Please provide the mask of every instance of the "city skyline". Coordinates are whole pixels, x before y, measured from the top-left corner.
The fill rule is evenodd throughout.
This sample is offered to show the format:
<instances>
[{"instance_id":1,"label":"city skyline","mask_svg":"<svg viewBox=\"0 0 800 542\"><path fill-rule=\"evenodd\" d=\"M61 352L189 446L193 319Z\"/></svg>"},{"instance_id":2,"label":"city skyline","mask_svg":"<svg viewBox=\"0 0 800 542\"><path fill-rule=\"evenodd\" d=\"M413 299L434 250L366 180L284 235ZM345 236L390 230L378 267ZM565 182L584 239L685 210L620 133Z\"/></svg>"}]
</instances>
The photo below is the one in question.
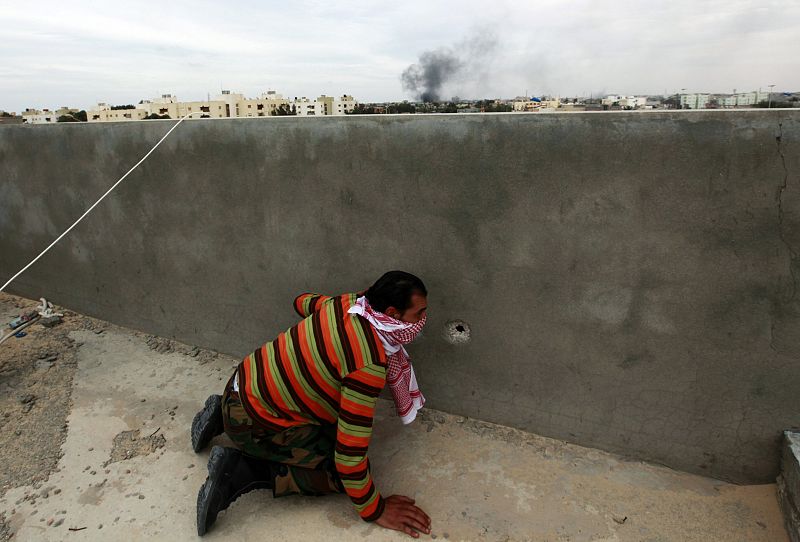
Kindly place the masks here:
<instances>
[{"instance_id":1,"label":"city skyline","mask_svg":"<svg viewBox=\"0 0 800 542\"><path fill-rule=\"evenodd\" d=\"M684 92L653 94L608 93L595 96L558 96L538 95L544 99L555 99L567 103L571 100L604 103L614 96L621 98L650 98L677 99L681 97L692 97L696 101L698 97L705 97L705 100L726 97L732 101L736 96L753 95L757 97L753 105L760 101L767 101L772 96L783 94L782 98L792 97L795 101L800 92L784 92L773 89L733 89L737 92ZM177 103L215 103L226 99L225 93L230 95L232 91L224 88L220 94L211 94L196 100L184 100L172 93L166 93L156 96L122 101L118 103L99 101L86 107L74 107L70 104L35 108L29 107L16 111L0 107L0 111L21 115L27 112L45 112L51 114L60 109L84 110L88 112L106 109L124 109L128 107L139 109L149 109L151 102L157 103L165 99ZM296 103L315 102L322 98L336 101L345 98L361 104L396 104L403 103L422 104L421 100L407 99L388 100L377 102L359 100L351 95L333 96L323 93L313 94L309 96L289 96L270 89L257 95L248 96L242 93L232 92L236 96L241 96L242 99L255 101L272 96L289 104ZM508 96L473 98L465 98L457 97L457 102L472 102L488 100L495 100L501 103L508 103L522 99L538 99L534 94L523 94L512 97ZM452 102L451 98L443 98L440 103Z\"/></svg>"},{"instance_id":2,"label":"city skyline","mask_svg":"<svg viewBox=\"0 0 800 542\"><path fill-rule=\"evenodd\" d=\"M658 95L685 92L727 93L763 89L774 84L776 90L800 90L800 61L792 54L800 24L800 4L787 1L710 1L701 6L682 0L656 7L627 3L600 6L587 2L541 2L531 6L498 1L488 13L484 4L464 1L456 7L410 1L404 4L341 2L334 6L315 2L250 4L238 1L221 10L218 4L180 1L167 5L140 1L124 9L72 1L69 6L41 1L24 7L0 6L7 46L0 68L0 109L15 111L64 105L87 109L98 102L125 103L170 92L184 100L203 100L225 88L252 96L273 88L289 97L351 94L368 103L418 98L402 86L401 75L428 53L444 55L455 67L441 86L442 97L486 98L531 95L582 96L612 94Z\"/></svg>"}]
</instances>

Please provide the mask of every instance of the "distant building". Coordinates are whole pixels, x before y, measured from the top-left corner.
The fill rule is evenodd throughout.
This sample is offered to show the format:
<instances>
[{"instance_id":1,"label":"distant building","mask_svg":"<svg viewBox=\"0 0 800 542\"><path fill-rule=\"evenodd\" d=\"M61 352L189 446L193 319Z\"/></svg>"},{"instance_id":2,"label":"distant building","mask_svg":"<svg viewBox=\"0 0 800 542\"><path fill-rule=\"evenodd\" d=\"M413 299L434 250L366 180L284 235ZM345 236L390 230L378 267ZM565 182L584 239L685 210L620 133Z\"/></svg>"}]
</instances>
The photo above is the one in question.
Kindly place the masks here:
<instances>
[{"instance_id":1,"label":"distant building","mask_svg":"<svg viewBox=\"0 0 800 542\"><path fill-rule=\"evenodd\" d=\"M547 99L542 99L540 103L542 109L557 109L561 107L560 98L549 98Z\"/></svg>"},{"instance_id":2,"label":"distant building","mask_svg":"<svg viewBox=\"0 0 800 542\"><path fill-rule=\"evenodd\" d=\"M544 109L558 109L561 105L560 98L519 97L519 96L511 100L512 110L516 112L532 112Z\"/></svg>"},{"instance_id":3,"label":"distant building","mask_svg":"<svg viewBox=\"0 0 800 542\"><path fill-rule=\"evenodd\" d=\"M571 103L569 104L562 104L560 109L565 112L577 112L586 111L587 107L584 103Z\"/></svg>"},{"instance_id":4,"label":"distant building","mask_svg":"<svg viewBox=\"0 0 800 542\"><path fill-rule=\"evenodd\" d=\"M39 110L30 108L27 108L22 114L23 123L30 124L42 124L55 123L57 119L56 114L48 109Z\"/></svg>"},{"instance_id":5,"label":"distant building","mask_svg":"<svg viewBox=\"0 0 800 542\"><path fill-rule=\"evenodd\" d=\"M634 96L608 95L607 97L602 99L601 104L609 108L617 106L621 109L637 109L644 108L647 103L647 96Z\"/></svg>"},{"instance_id":6,"label":"distant building","mask_svg":"<svg viewBox=\"0 0 800 542\"><path fill-rule=\"evenodd\" d=\"M290 104L298 116L324 116L343 115L352 112L358 102L351 96L347 95L337 98L321 95L317 99L311 100L305 97L295 98Z\"/></svg>"},{"instance_id":7,"label":"distant building","mask_svg":"<svg viewBox=\"0 0 800 542\"><path fill-rule=\"evenodd\" d=\"M293 111L295 112L297 116L311 116L324 115L323 109L325 104L318 104L316 100L311 100L306 97L299 98L295 97L291 103Z\"/></svg>"},{"instance_id":8,"label":"distant building","mask_svg":"<svg viewBox=\"0 0 800 542\"><path fill-rule=\"evenodd\" d=\"M161 116L166 115L173 119L181 118L192 113L199 113L192 118L223 118L227 117L226 102L221 100L181 102L175 97L170 94L163 94L160 98L142 101L136 108L145 112L145 116L156 114Z\"/></svg>"},{"instance_id":9,"label":"distant building","mask_svg":"<svg viewBox=\"0 0 800 542\"><path fill-rule=\"evenodd\" d=\"M274 116L279 108L283 105L289 105L289 101L281 95L271 90L257 98L251 99L246 99L240 94L236 94L236 99L235 116L242 117L255 117ZM218 98L224 99L224 94Z\"/></svg>"},{"instance_id":10,"label":"distant building","mask_svg":"<svg viewBox=\"0 0 800 542\"><path fill-rule=\"evenodd\" d=\"M710 94L681 94L680 99L681 109L706 109L710 98Z\"/></svg>"},{"instance_id":11,"label":"distant building","mask_svg":"<svg viewBox=\"0 0 800 542\"><path fill-rule=\"evenodd\" d=\"M532 111L540 106L540 101L533 102L531 98L518 96L511 101L512 108L514 112Z\"/></svg>"},{"instance_id":12,"label":"distant building","mask_svg":"<svg viewBox=\"0 0 800 542\"><path fill-rule=\"evenodd\" d=\"M324 95L320 95L316 101L322 105L322 114L327 115L340 115L344 114L340 109L337 113L336 108L336 104L338 101L336 98Z\"/></svg>"},{"instance_id":13,"label":"distant building","mask_svg":"<svg viewBox=\"0 0 800 542\"><path fill-rule=\"evenodd\" d=\"M349 113L352 113L358 103L355 98L354 98L348 94L343 94L341 97L334 99L330 115L345 115Z\"/></svg>"},{"instance_id":14,"label":"distant building","mask_svg":"<svg viewBox=\"0 0 800 542\"><path fill-rule=\"evenodd\" d=\"M645 109L658 109L664 107L663 100L665 99L661 96L647 96L645 100Z\"/></svg>"},{"instance_id":15,"label":"distant building","mask_svg":"<svg viewBox=\"0 0 800 542\"><path fill-rule=\"evenodd\" d=\"M323 95L313 101L305 97L289 100L271 89L256 98L246 98L242 93L234 93L229 90L224 90L212 100L183 102L171 94L165 94L151 100L143 100L133 109L114 108L104 103L99 104L87 113L89 121L98 122L136 120L142 120L150 115L168 116L174 120L190 114L198 113L191 118L240 118L276 116L281 107L301 116L343 115L353 111L357 102L352 96L346 95L336 98Z\"/></svg>"},{"instance_id":16,"label":"distant building","mask_svg":"<svg viewBox=\"0 0 800 542\"><path fill-rule=\"evenodd\" d=\"M541 108L542 104L541 99L534 97L519 97L514 98L511 103L513 111L518 112L530 112L537 111Z\"/></svg>"},{"instance_id":17,"label":"distant building","mask_svg":"<svg viewBox=\"0 0 800 542\"><path fill-rule=\"evenodd\" d=\"M726 108L747 107L751 107L763 101L768 101L769 97L769 92L753 91L752 92L736 93L728 95L722 95L717 98L719 106Z\"/></svg>"},{"instance_id":18,"label":"distant building","mask_svg":"<svg viewBox=\"0 0 800 542\"><path fill-rule=\"evenodd\" d=\"M141 120L146 116L146 112L138 108L130 109L112 109L111 106L105 103L98 103L95 107L87 111L87 121L92 122L109 122L122 121Z\"/></svg>"},{"instance_id":19,"label":"distant building","mask_svg":"<svg viewBox=\"0 0 800 542\"><path fill-rule=\"evenodd\" d=\"M244 95L239 93L233 93L229 90L222 90L220 95L216 97L216 101L222 101L225 105L225 117L239 117L239 104L245 100Z\"/></svg>"},{"instance_id":20,"label":"distant building","mask_svg":"<svg viewBox=\"0 0 800 542\"><path fill-rule=\"evenodd\" d=\"M23 123L23 118L19 115L14 112L9 112L0 110L0 124L19 124Z\"/></svg>"}]
</instances>

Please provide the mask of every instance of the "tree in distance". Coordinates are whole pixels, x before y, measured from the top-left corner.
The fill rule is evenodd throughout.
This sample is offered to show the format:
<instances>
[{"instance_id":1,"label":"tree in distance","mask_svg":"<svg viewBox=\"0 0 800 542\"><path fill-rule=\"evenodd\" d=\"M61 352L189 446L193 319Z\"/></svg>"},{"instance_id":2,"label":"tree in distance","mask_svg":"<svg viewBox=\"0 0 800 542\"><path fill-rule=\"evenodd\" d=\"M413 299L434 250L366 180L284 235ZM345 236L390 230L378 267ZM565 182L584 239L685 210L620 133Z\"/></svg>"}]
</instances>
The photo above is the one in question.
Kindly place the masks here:
<instances>
[{"instance_id":1,"label":"tree in distance","mask_svg":"<svg viewBox=\"0 0 800 542\"><path fill-rule=\"evenodd\" d=\"M290 109L289 104L280 104L277 108L271 111L271 116L287 116L296 115L296 108L293 104Z\"/></svg>"},{"instance_id":2,"label":"tree in distance","mask_svg":"<svg viewBox=\"0 0 800 542\"><path fill-rule=\"evenodd\" d=\"M412 104L406 101L402 101L404 102L389 105L388 110L389 113L400 113L398 114L412 113L410 114L416 113L416 107Z\"/></svg>"},{"instance_id":3,"label":"tree in distance","mask_svg":"<svg viewBox=\"0 0 800 542\"><path fill-rule=\"evenodd\" d=\"M681 109L682 108L679 95L674 95L667 98L662 103L669 108Z\"/></svg>"},{"instance_id":4,"label":"tree in distance","mask_svg":"<svg viewBox=\"0 0 800 542\"><path fill-rule=\"evenodd\" d=\"M791 101L784 101L780 102L772 100L771 104L768 100L763 100L758 103L755 107L762 108L793 108L794 106Z\"/></svg>"},{"instance_id":5,"label":"tree in distance","mask_svg":"<svg viewBox=\"0 0 800 542\"><path fill-rule=\"evenodd\" d=\"M352 110L345 114L376 114L377 112L374 106L368 106L364 104L359 103L354 106Z\"/></svg>"},{"instance_id":6,"label":"tree in distance","mask_svg":"<svg viewBox=\"0 0 800 542\"><path fill-rule=\"evenodd\" d=\"M87 114L85 110L82 110L77 112L69 114L59 116L56 122L87 122Z\"/></svg>"}]
</instances>

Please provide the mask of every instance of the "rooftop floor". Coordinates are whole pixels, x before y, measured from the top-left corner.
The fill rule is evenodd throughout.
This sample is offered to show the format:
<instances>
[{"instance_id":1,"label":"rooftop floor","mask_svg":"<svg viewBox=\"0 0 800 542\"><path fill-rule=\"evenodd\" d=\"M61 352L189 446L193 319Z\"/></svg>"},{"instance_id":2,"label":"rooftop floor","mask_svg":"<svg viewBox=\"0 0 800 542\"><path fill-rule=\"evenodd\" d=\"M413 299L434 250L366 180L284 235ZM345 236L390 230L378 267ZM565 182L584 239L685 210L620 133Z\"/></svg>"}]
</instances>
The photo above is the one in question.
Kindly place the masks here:
<instances>
[{"instance_id":1,"label":"rooftop floor","mask_svg":"<svg viewBox=\"0 0 800 542\"><path fill-rule=\"evenodd\" d=\"M37 472L3 471L0 505L7 531L17 540L170 540L195 540L195 498L206 475L207 452L197 456L190 448L188 430L193 416L209 393L220 393L237 360L69 313L64 324L49 330L35 323L23 339L12 338L0 346L0 390L13 399L2 407L9 414L0 432L0 448L7 449L20 441L34 443L0 460L24 465L36 458L41 459ZM738 486L676 471L504 427L427 409L416 423L403 427L386 401L381 401L370 455L377 486L385 494L399 493L414 497L432 518L432 538L449 540L536 541L787 541L774 485ZM274 499L264 491L244 495L219 517L207 540L285 540L403 540L409 537L360 521L346 496ZM46 416L52 424L60 414L46 411L60 382L71 395L71 409L64 409L62 455L40 452L61 441L51 430L41 445L30 434L43 424L18 425L27 417ZM0 294L0 318L4 325L23 308L36 303ZM37 390L37 399L23 403L21 386ZM51 381L46 392L35 387Z\"/></svg>"}]
</instances>

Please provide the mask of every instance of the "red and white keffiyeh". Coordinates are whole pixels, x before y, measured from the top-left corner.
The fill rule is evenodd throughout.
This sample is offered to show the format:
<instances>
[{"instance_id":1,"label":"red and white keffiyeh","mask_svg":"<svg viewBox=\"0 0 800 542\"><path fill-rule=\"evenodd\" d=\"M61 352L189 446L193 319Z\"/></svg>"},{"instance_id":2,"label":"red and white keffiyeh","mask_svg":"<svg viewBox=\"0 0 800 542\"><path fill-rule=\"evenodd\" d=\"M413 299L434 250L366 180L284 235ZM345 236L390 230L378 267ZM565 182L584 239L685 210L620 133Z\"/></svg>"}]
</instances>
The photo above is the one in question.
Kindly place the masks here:
<instances>
[{"instance_id":1,"label":"red and white keffiyeh","mask_svg":"<svg viewBox=\"0 0 800 542\"><path fill-rule=\"evenodd\" d=\"M349 309L347 313L357 314L367 319L376 330L387 354L387 382L393 397L398 414L404 424L410 424L416 418L417 412L425 405L425 399L419 390L413 368L410 362L408 354L403 345L412 342L424 326L426 321L426 316L416 323L403 322L371 308L365 296L358 298L355 304Z\"/></svg>"}]
</instances>

